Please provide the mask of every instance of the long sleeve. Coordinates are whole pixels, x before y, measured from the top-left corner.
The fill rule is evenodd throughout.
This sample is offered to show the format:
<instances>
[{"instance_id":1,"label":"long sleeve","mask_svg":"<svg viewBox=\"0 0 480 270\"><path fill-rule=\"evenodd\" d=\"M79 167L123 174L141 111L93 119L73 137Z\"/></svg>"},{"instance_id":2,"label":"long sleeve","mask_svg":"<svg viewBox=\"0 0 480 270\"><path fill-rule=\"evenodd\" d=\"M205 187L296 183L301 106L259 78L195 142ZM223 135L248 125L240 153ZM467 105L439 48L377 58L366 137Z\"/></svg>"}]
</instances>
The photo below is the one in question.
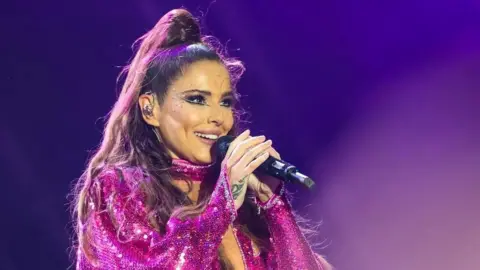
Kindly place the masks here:
<instances>
[{"instance_id":1,"label":"long sleeve","mask_svg":"<svg viewBox=\"0 0 480 270\"><path fill-rule=\"evenodd\" d=\"M91 233L89 239L100 264L93 267L82 255L76 267L80 269L202 269L217 262L217 252L223 236L229 225L236 217L236 213L226 174L222 171L215 187L210 201L205 211L198 217L185 220L170 218L166 225L166 233L161 235L149 224L144 204L144 198L138 190L131 178L145 177L138 171L131 173L124 173L126 179L119 179L115 171L108 171L97 178L95 184L100 186L101 202L99 209L95 209L85 225Z\"/></svg>"},{"instance_id":2,"label":"long sleeve","mask_svg":"<svg viewBox=\"0 0 480 270\"><path fill-rule=\"evenodd\" d=\"M265 210L265 214L271 237L271 249L267 256L267 264L270 269L311 269L328 270L330 267L323 258L313 252L296 222L293 214L291 210L291 206L283 191L283 187L279 195L275 194L268 201L264 203L257 202L259 206Z\"/></svg>"}]
</instances>

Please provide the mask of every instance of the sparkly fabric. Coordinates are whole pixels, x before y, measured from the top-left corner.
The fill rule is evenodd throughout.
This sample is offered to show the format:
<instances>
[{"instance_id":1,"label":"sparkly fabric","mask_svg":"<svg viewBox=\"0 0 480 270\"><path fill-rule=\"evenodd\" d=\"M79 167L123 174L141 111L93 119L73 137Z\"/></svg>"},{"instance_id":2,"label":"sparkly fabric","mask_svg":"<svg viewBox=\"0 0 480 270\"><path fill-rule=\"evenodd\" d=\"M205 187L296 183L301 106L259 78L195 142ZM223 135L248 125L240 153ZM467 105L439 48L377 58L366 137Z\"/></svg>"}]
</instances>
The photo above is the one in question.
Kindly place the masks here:
<instances>
[{"instance_id":1,"label":"sparkly fabric","mask_svg":"<svg viewBox=\"0 0 480 270\"><path fill-rule=\"evenodd\" d=\"M178 159L173 159L172 162L172 166L170 169L171 172L178 173L187 176L190 180L194 181L198 181L200 182L204 180L208 173L212 165L202 165L192 164L189 162L184 160Z\"/></svg>"},{"instance_id":2,"label":"sparkly fabric","mask_svg":"<svg viewBox=\"0 0 480 270\"><path fill-rule=\"evenodd\" d=\"M171 217L166 225L166 232L162 235L148 222L143 195L138 185L139 181L149 181L148 177L138 168L116 168L118 169L105 170L95 179L90 191L91 200L88 204L92 211L81 229L89 231L89 242L96 262L89 261L80 247L77 253L77 269L221 269L218 253L218 249L224 234L232 224L235 237L240 248L245 269L323 269L321 259L310 248L295 222L290 205L284 195L275 195L265 204L260 205L264 210L271 235L271 250L262 255L254 250L251 240L233 222L237 216L226 172L222 170L216 184L210 201L204 213L195 218L184 220ZM207 175L200 171L206 171L210 166L200 166L181 161L175 161L171 170L178 172L186 169L187 175ZM92 202L102 202L97 204Z\"/></svg>"},{"instance_id":3,"label":"sparkly fabric","mask_svg":"<svg viewBox=\"0 0 480 270\"><path fill-rule=\"evenodd\" d=\"M291 206L284 194L273 196L264 204L257 202L264 209L271 236L270 241L273 250L268 255L267 264L274 269L322 269L322 258L313 252L301 232L295 220L291 210Z\"/></svg>"}]
</instances>

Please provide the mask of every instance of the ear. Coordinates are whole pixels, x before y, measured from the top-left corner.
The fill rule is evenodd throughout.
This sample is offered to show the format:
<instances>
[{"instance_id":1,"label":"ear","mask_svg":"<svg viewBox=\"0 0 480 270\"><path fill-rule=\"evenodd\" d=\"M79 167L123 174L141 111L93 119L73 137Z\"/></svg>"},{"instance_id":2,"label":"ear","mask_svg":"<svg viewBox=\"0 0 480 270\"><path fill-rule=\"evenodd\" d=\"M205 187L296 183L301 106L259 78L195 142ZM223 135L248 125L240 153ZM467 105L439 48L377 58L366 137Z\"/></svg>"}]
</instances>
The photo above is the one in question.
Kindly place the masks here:
<instances>
[{"instance_id":1,"label":"ear","mask_svg":"<svg viewBox=\"0 0 480 270\"><path fill-rule=\"evenodd\" d=\"M159 127L159 105L156 98L155 98L154 94L149 93L140 95L138 102L138 105L142 114L142 116L145 122L150 125L155 127Z\"/></svg>"}]
</instances>

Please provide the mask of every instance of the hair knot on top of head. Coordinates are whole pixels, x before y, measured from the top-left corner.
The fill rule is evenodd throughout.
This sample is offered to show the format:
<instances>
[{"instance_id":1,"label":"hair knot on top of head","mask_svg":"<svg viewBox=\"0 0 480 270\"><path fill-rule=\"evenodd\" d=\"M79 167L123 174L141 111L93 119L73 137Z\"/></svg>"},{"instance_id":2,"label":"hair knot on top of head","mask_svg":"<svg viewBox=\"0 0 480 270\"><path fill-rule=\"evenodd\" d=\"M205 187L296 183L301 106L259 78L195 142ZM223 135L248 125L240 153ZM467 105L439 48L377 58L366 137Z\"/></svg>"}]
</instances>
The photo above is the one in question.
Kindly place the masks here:
<instances>
[{"instance_id":1,"label":"hair knot on top of head","mask_svg":"<svg viewBox=\"0 0 480 270\"><path fill-rule=\"evenodd\" d=\"M169 24L167 37L163 46L166 47L171 47L183 44L201 43L201 34L200 27L198 23L191 13L186 10L182 9L176 9L171 11L167 14L166 18L168 18L168 24Z\"/></svg>"}]
</instances>

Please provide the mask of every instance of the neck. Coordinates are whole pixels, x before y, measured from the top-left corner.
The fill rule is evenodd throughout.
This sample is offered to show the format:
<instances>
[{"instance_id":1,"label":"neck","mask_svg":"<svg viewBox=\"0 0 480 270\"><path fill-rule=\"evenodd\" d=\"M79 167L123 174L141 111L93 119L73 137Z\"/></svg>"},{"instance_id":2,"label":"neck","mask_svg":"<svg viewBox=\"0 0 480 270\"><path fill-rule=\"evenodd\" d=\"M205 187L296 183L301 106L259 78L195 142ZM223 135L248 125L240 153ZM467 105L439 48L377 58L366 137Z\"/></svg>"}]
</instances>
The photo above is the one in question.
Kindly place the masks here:
<instances>
[{"instance_id":1,"label":"neck","mask_svg":"<svg viewBox=\"0 0 480 270\"><path fill-rule=\"evenodd\" d=\"M179 159L172 159L172 165L170 169L173 179L173 184L185 193L193 202L197 202L199 196L202 183L207 177L212 168L212 165L202 165L194 164L188 161Z\"/></svg>"}]
</instances>

